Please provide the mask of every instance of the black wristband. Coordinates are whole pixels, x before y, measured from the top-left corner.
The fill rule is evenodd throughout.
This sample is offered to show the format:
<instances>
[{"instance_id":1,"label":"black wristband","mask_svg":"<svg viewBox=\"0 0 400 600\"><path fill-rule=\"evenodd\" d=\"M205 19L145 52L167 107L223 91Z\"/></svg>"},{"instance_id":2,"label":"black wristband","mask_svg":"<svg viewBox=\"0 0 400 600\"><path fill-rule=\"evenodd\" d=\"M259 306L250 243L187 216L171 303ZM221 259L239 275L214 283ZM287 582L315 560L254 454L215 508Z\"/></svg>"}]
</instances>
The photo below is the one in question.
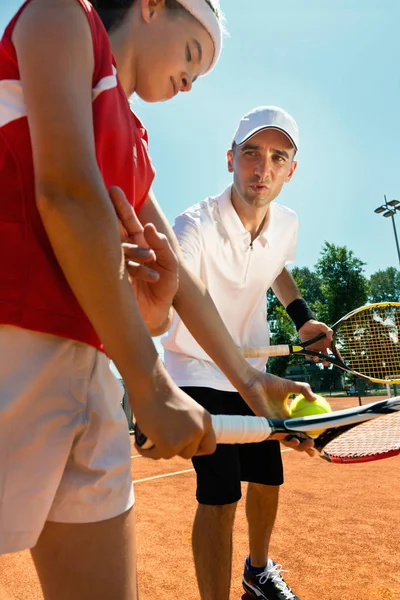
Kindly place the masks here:
<instances>
[{"instance_id":1,"label":"black wristband","mask_svg":"<svg viewBox=\"0 0 400 600\"><path fill-rule=\"evenodd\" d=\"M308 321L311 319L316 319L313 313L303 298L298 298L291 302L286 308L287 313L294 323L297 331Z\"/></svg>"}]
</instances>

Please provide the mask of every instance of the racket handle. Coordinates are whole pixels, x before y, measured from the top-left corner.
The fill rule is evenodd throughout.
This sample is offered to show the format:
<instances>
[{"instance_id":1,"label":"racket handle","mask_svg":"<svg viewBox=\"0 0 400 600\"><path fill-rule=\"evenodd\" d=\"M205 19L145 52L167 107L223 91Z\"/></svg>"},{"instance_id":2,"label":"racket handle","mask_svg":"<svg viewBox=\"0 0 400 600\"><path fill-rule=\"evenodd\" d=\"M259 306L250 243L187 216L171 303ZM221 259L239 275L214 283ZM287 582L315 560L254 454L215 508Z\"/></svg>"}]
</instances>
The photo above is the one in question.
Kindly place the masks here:
<instances>
[{"instance_id":1,"label":"racket handle","mask_svg":"<svg viewBox=\"0 0 400 600\"><path fill-rule=\"evenodd\" d=\"M216 438L217 443L227 444L248 443L254 443L263 441L269 438L273 434L274 430L269 420L263 417L232 415L212 415L212 423Z\"/></svg>"},{"instance_id":2,"label":"racket handle","mask_svg":"<svg viewBox=\"0 0 400 600\"><path fill-rule=\"evenodd\" d=\"M241 351L244 357L249 358L265 357L280 356L285 356L289 355L291 350L289 345L277 345L275 346L266 346L250 348L242 348Z\"/></svg>"},{"instance_id":3,"label":"racket handle","mask_svg":"<svg viewBox=\"0 0 400 600\"><path fill-rule=\"evenodd\" d=\"M215 432L217 443L227 444L248 443L254 443L263 441L269 438L274 431L268 419L263 417L232 415L212 415L212 425ZM137 425L135 425L135 441L137 446L145 450L153 448L155 444L142 433Z\"/></svg>"}]
</instances>

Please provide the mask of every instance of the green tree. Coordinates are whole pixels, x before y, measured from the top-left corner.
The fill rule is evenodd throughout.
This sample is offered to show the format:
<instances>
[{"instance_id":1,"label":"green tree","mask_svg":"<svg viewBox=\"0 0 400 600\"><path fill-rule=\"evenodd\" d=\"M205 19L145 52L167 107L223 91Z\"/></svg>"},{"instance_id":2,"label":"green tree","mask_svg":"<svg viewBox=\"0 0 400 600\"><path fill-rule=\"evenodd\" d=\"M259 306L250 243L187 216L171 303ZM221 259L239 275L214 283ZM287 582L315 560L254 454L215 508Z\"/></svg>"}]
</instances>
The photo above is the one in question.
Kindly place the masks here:
<instances>
[{"instance_id":1,"label":"green tree","mask_svg":"<svg viewBox=\"0 0 400 600\"><path fill-rule=\"evenodd\" d=\"M315 304L316 313L319 319L329 324L333 324L348 312L366 303L368 299L369 286L367 278L363 275L365 263L356 257L353 252L346 247L339 247L326 241L318 259L315 270L321 281L322 301L318 300Z\"/></svg>"},{"instance_id":2,"label":"green tree","mask_svg":"<svg viewBox=\"0 0 400 600\"><path fill-rule=\"evenodd\" d=\"M296 267L292 269L292 274L301 293L314 312L317 319L331 325L345 314L367 302L369 286L367 278L363 274L365 264L352 253L349 249L325 242L314 270L304 267ZM271 335L271 346L284 343L295 344L298 340L298 334L291 320L275 295L270 289L267 295L268 307L268 318ZM294 365L300 361L304 362L304 357L271 357L268 362L268 370L277 375L284 376L289 365ZM310 379L319 377L322 386L328 389L337 387L341 374L335 370L324 369L321 373L315 372Z\"/></svg>"},{"instance_id":3,"label":"green tree","mask_svg":"<svg viewBox=\"0 0 400 600\"><path fill-rule=\"evenodd\" d=\"M369 300L372 302L386 302L384 301L400 302L400 271L399 271L393 267L389 267L385 270L379 270L375 273L371 275L369 282L370 291L369 294Z\"/></svg>"}]
</instances>

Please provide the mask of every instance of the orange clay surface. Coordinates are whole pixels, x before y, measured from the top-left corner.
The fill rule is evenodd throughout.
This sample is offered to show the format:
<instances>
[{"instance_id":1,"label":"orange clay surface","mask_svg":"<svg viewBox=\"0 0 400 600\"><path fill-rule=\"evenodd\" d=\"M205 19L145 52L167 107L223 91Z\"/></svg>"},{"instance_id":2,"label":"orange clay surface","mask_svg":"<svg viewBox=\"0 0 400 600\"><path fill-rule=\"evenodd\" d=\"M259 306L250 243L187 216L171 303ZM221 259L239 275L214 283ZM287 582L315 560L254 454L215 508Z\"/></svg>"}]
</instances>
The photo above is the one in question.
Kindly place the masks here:
<instances>
[{"instance_id":1,"label":"orange clay surface","mask_svg":"<svg viewBox=\"0 0 400 600\"><path fill-rule=\"evenodd\" d=\"M278 516L269 553L275 561L283 564L287 581L302 600L400 600L400 457L361 465L331 465L322 460L284 449L285 483L282 489ZM196 507L195 495L195 476L190 462L180 459L156 462L138 457L132 443L132 473L135 480L140 600L199 600L191 552L191 526ZM43 600L29 552L0 557L0 600ZM245 600L241 585L243 561L248 549L243 499L239 504L235 524L231 600ZM358 405L358 398L329 399L334 410ZM363 398L364 405L379 398Z\"/></svg>"}]
</instances>

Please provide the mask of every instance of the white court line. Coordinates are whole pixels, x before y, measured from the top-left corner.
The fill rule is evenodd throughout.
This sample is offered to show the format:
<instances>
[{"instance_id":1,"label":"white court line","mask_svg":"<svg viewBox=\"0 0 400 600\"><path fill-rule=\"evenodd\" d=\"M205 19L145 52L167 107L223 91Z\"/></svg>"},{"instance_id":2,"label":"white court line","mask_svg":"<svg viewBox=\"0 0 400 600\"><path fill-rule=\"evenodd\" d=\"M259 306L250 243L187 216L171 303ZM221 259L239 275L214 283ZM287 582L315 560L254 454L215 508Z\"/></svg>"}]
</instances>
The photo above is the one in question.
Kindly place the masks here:
<instances>
[{"instance_id":1,"label":"white court line","mask_svg":"<svg viewBox=\"0 0 400 600\"><path fill-rule=\"evenodd\" d=\"M186 469L188 470L184 470L176 472L165 474L150 477L137 480L134 480L134 484L136 484L142 482L149 481L166 477L168 477L185 473L194 472L194 469ZM290 448L285 449L281 450L282 453L292 451L294 450ZM141 456L140 455L138 456L133 456L133 458L137 458Z\"/></svg>"},{"instance_id":2,"label":"white court line","mask_svg":"<svg viewBox=\"0 0 400 600\"><path fill-rule=\"evenodd\" d=\"M134 480L134 484L141 482L153 480L161 478L168 477L185 473L194 472L194 469L187 469L189 470L184 470L176 472L150 477L137 480Z\"/></svg>"}]
</instances>

